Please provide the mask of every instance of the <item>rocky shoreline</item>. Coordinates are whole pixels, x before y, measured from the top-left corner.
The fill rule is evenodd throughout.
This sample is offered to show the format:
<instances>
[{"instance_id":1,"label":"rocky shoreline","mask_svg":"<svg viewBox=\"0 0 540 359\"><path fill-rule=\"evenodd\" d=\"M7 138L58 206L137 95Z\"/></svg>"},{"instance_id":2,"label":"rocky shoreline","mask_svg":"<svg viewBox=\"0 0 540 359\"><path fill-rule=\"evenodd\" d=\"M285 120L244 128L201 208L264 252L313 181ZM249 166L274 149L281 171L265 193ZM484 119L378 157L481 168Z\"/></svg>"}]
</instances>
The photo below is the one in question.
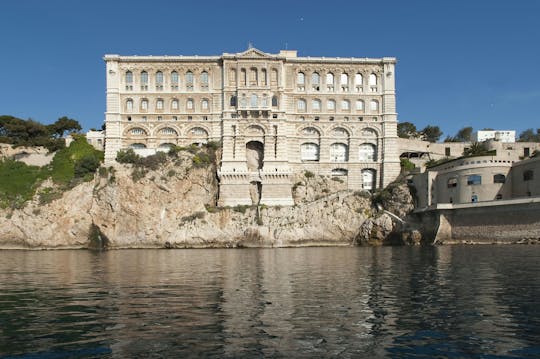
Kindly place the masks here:
<instances>
[{"instance_id":1,"label":"rocky shoreline","mask_svg":"<svg viewBox=\"0 0 540 359\"><path fill-rule=\"evenodd\" d=\"M259 247L335 246L397 244L419 244L419 236L401 235L401 225L375 206L371 197L365 192L346 191L343 181L328 177L296 175L293 193L296 205L289 207L271 207L261 206L225 208L215 207L218 191L215 164L204 167L193 167L193 155L182 151L175 160L169 160L157 169L143 171L130 165L120 165L99 171L92 181L79 184L46 204L37 196L21 209L0 210L0 249L153 248L218 248ZM411 196L405 184L392 186L381 201L398 216L404 216L413 209ZM54 186L51 182L40 186Z\"/></svg>"}]
</instances>

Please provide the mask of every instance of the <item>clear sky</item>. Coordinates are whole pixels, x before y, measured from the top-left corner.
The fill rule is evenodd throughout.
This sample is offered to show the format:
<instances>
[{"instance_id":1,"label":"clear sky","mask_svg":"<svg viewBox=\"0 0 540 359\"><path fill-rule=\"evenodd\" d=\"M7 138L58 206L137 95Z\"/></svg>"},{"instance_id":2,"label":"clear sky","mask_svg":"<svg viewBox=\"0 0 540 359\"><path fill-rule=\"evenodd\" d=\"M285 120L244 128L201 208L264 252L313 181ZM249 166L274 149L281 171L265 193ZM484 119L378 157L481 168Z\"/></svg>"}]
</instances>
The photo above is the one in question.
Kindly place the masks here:
<instances>
[{"instance_id":1,"label":"clear sky","mask_svg":"<svg viewBox=\"0 0 540 359\"><path fill-rule=\"evenodd\" d=\"M397 57L396 79L398 120L413 122L420 128L428 124L439 125L446 136L455 134L461 127L512 129L540 128L540 0L463 0L307 1L293 0L251 1L108 0L0 0L0 113L50 123L65 115L79 120L85 129L102 126L105 108L105 67L102 58L104 54L138 55L214 55L244 51L250 42L261 51L276 53L285 48L298 50L299 56L381 57L386 56Z\"/></svg>"}]
</instances>

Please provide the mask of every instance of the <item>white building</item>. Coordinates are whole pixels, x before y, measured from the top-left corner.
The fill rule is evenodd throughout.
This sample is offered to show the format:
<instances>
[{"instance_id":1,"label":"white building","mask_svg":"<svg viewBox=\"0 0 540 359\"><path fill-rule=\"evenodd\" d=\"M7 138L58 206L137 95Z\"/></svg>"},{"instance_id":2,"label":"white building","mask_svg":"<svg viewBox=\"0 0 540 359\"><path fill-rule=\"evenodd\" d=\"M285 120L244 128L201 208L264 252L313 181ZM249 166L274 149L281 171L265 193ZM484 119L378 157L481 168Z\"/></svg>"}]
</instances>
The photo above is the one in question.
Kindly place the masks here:
<instances>
[{"instance_id":1,"label":"white building","mask_svg":"<svg viewBox=\"0 0 540 359\"><path fill-rule=\"evenodd\" d=\"M516 134L515 130L481 130L474 133L472 137L473 142L483 142L490 139L493 139L497 141L508 143L515 143Z\"/></svg>"},{"instance_id":2,"label":"white building","mask_svg":"<svg viewBox=\"0 0 540 359\"><path fill-rule=\"evenodd\" d=\"M220 141L223 147L219 172L221 205L249 205L258 203L272 205L292 205L292 174L307 171L326 176L340 176L351 190L371 189L388 185L400 172L397 144L397 120L395 93L395 58L352 58L298 57L296 51L282 51L272 55L250 47L246 52L211 56L130 56L106 55L107 96L105 162L113 163L118 150L131 147L149 154L167 146Z\"/></svg>"}]
</instances>

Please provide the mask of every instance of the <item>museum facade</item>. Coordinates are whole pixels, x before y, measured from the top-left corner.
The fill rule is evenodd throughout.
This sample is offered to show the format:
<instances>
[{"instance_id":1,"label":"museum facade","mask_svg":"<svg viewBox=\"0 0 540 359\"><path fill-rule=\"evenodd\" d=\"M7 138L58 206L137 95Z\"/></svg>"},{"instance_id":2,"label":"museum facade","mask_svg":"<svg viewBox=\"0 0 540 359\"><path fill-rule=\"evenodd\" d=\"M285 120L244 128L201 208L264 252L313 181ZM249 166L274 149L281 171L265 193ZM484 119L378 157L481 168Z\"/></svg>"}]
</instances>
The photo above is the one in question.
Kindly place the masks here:
<instances>
[{"instance_id":1,"label":"museum facade","mask_svg":"<svg viewBox=\"0 0 540 359\"><path fill-rule=\"evenodd\" d=\"M107 100L106 106L105 163L113 163L119 149L133 148L140 155L148 155L175 145L182 146L217 141L222 144L222 154L218 171L220 186L219 204L226 206L261 204L272 205L292 205L293 175L308 171L315 175L340 177L351 190L373 190L387 185L398 176L400 169L397 144L397 119L395 93L395 58L364 58L298 57L296 51L283 50L276 54L268 54L253 47L243 52L218 56L130 56L106 55Z\"/></svg>"}]
</instances>

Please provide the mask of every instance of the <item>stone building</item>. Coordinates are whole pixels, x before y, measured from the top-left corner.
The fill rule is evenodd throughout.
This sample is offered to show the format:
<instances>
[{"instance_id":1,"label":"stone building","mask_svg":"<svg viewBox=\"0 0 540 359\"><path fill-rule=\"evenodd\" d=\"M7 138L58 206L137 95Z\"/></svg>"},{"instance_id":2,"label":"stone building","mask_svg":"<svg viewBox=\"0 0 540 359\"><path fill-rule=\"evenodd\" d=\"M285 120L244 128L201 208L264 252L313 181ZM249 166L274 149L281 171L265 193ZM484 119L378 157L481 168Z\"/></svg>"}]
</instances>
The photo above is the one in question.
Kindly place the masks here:
<instances>
[{"instance_id":1,"label":"stone building","mask_svg":"<svg viewBox=\"0 0 540 359\"><path fill-rule=\"evenodd\" d=\"M397 119L395 95L395 58L352 58L298 57L296 51L288 50L273 55L251 48L244 52L217 56L130 56L106 55L107 97L105 163L113 163L118 150L131 147L143 155L167 149L172 145L202 144L208 141L222 142L222 157L218 173L220 184L219 205L249 205L255 203L271 205L292 205L293 174L306 171L325 176L339 176L351 190L372 189L385 186L395 179L400 170L397 143Z\"/></svg>"}]
</instances>

